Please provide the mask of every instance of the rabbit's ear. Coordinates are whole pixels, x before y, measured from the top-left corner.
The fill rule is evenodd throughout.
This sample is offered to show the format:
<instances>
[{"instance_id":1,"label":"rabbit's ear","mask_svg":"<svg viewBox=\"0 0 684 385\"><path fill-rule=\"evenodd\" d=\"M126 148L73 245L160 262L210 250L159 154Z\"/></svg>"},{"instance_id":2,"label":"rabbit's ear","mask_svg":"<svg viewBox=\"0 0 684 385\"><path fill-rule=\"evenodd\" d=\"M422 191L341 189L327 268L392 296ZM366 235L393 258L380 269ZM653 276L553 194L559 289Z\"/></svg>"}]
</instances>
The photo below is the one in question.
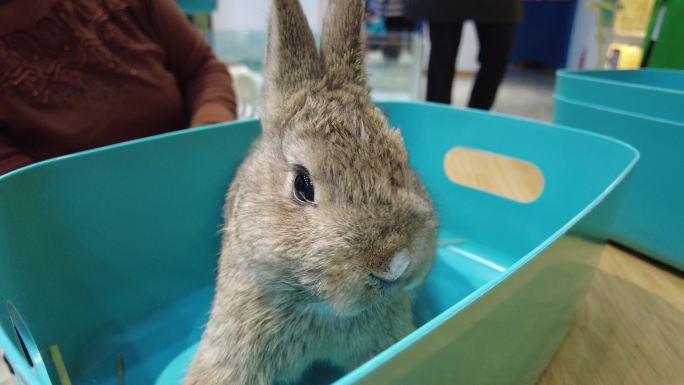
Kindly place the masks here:
<instances>
[{"instance_id":1,"label":"rabbit's ear","mask_svg":"<svg viewBox=\"0 0 684 385\"><path fill-rule=\"evenodd\" d=\"M351 83L366 87L366 77L364 65L364 41L362 33L364 14L364 0L329 0L324 22L321 43L321 57L333 87Z\"/></svg>"},{"instance_id":2,"label":"rabbit's ear","mask_svg":"<svg viewBox=\"0 0 684 385\"><path fill-rule=\"evenodd\" d=\"M307 84L309 80L320 79L321 67L313 35L298 0L273 0L268 29L267 45L265 61L266 77L267 75L265 109L271 108L276 109L288 95L299 90Z\"/></svg>"}]
</instances>

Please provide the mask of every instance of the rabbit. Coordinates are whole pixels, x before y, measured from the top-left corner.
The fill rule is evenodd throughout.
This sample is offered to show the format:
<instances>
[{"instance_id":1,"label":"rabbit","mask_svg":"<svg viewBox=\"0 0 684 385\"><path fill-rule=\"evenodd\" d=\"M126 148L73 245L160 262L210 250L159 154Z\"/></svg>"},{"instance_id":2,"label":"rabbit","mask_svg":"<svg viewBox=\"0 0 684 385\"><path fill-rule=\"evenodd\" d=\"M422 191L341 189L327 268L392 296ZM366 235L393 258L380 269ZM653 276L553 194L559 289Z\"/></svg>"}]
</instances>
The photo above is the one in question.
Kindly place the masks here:
<instances>
[{"instance_id":1,"label":"rabbit","mask_svg":"<svg viewBox=\"0 0 684 385\"><path fill-rule=\"evenodd\" d=\"M261 134L239 168L226 196L218 276L212 310L196 353L183 380L183 385L266 385L275 382L295 383L312 363L324 361L350 371L413 331L410 291L422 282L432 267L436 245L437 219L431 197L410 164L400 131L389 126L385 114L371 102L366 82L362 28L364 0L332 0L326 12L319 54L298 0L274 0L271 7L265 62L266 75Z\"/></svg>"}]
</instances>

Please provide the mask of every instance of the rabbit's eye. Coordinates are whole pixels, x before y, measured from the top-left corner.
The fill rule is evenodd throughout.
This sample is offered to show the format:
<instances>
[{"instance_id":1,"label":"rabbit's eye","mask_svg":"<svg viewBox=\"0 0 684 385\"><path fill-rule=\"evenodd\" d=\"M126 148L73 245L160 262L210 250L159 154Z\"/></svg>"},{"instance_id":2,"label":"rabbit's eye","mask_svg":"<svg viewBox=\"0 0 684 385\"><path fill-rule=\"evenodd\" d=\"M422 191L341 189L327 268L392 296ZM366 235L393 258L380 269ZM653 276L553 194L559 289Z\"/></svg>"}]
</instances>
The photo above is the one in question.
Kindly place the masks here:
<instances>
[{"instance_id":1,"label":"rabbit's eye","mask_svg":"<svg viewBox=\"0 0 684 385\"><path fill-rule=\"evenodd\" d=\"M312 180L307 170L302 167L296 170L296 175L294 181L294 195L297 200L303 203L314 203L314 185Z\"/></svg>"}]
</instances>

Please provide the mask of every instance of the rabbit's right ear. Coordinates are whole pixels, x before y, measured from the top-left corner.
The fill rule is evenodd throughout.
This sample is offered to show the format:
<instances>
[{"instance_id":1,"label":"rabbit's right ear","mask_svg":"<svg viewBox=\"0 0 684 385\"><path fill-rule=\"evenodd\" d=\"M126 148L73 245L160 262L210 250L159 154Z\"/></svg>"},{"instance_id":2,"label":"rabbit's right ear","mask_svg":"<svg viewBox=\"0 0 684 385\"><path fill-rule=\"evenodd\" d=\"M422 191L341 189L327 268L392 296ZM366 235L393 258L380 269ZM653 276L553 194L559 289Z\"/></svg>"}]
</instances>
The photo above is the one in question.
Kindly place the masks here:
<instances>
[{"instance_id":1,"label":"rabbit's right ear","mask_svg":"<svg viewBox=\"0 0 684 385\"><path fill-rule=\"evenodd\" d=\"M327 75L329 85L334 88L353 83L366 89L366 77L364 63L364 37L362 32L365 6L364 0L329 0L324 22L321 40L321 56Z\"/></svg>"},{"instance_id":2,"label":"rabbit's right ear","mask_svg":"<svg viewBox=\"0 0 684 385\"><path fill-rule=\"evenodd\" d=\"M264 108L267 116L278 109L279 105L293 93L302 89L313 80L321 79L321 67L313 34L298 0L273 0L268 29L267 44L265 60L266 83Z\"/></svg>"}]
</instances>

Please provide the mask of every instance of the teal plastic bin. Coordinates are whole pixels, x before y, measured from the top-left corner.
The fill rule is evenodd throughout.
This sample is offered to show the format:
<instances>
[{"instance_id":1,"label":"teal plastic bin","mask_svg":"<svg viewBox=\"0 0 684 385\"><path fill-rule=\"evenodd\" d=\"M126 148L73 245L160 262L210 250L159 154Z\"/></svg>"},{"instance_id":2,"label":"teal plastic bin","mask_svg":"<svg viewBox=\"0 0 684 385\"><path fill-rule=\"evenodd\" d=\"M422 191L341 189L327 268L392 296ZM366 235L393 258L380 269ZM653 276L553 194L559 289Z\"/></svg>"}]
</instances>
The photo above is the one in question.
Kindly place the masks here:
<instances>
[{"instance_id":1,"label":"teal plastic bin","mask_svg":"<svg viewBox=\"0 0 684 385\"><path fill-rule=\"evenodd\" d=\"M176 0L177 3L182 10L187 14L210 13L216 10L217 6L217 0Z\"/></svg>"},{"instance_id":2,"label":"teal plastic bin","mask_svg":"<svg viewBox=\"0 0 684 385\"><path fill-rule=\"evenodd\" d=\"M61 385L49 347L57 345L73 385L113 385L118 383L118 356L123 357L123 380L126 385L177 385L200 337L212 299L224 194L235 170L259 130L258 121L245 121L163 135L51 160L0 177L0 324L0 344L24 385ZM417 330L347 375L323 365L312 369L302 383L371 384L444 384L457 382L472 385L533 385L564 338L588 286L619 203L620 185L639 158L635 149L614 139L566 128L475 111L421 103L382 103L393 125L402 129L412 162L434 198L441 222L440 240L463 243L444 242L438 247L433 271L416 293L414 310ZM525 204L453 183L446 175L442 165L448 150L457 147L479 148L536 163L544 175L544 190L536 200Z\"/></svg>"},{"instance_id":3,"label":"teal plastic bin","mask_svg":"<svg viewBox=\"0 0 684 385\"><path fill-rule=\"evenodd\" d=\"M617 138L635 146L641 154L642 158L626 191L624 205L618 217L612 236L616 241L677 268L684 270L684 175L684 157L681 152L684 147L684 72L668 70L640 70L636 71L559 71L555 100L555 110L554 121L559 124L585 129Z\"/></svg>"}]
</instances>

